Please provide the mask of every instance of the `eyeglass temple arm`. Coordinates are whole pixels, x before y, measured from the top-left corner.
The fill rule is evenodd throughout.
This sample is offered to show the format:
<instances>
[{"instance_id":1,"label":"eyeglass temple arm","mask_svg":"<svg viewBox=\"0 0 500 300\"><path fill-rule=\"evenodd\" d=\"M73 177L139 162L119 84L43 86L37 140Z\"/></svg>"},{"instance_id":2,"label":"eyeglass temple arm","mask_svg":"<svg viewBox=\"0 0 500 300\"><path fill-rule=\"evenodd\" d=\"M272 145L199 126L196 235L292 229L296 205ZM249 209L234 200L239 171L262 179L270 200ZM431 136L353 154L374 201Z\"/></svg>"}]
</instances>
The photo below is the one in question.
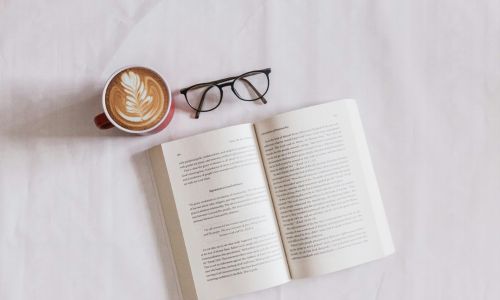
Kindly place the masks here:
<instances>
[{"instance_id":1,"label":"eyeglass temple arm","mask_svg":"<svg viewBox=\"0 0 500 300\"><path fill-rule=\"evenodd\" d=\"M240 78L240 80L241 80L249 85L253 91L257 94L264 104L267 104L267 99L262 95L260 93L254 86L251 82L244 78Z\"/></svg>"},{"instance_id":2,"label":"eyeglass temple arm","mask_svg":"<svg viewBox=\"0 0 500 300\"><path fill-rule=\"evenodd\" d=\"M198 84L185 88L181 89L179 93L184 94L191 88L198 85L202 85L207 84L205 85L214 84L219 84L228 81L233 80L239 78L239 76L231 76L233 77L229 77L214 81ZM268 74L271 72L271 68L266 68L264 69L251 71L251 72L248 73L262 72Z\"/></svg>"},{"instance_id":3,"label":"eyeglass temple arm","mask_svg":"<svg viewBox=\"0 0 500 300\"><path fill-rule=\"evenodd\" d=\"M240 76L234 76L221 79L213 81L206 83L207 84L219 84L227 81L234 80L238 78L242 79L244 78L240 78L241 74ZM255 70L244 74L252 73L261 72L268 74L271 72L271 68L265 68L267 69Z\"/></svg>"},{"instance_id":4,"label":"eyeglass temple arm","mask_svg":"<svg viewBox=\"0 0 500 300\"><path fill-rule=\"evenodd\" d=\"M200 112L202 108L203 103L205 99L205 96L208 91L211 87L210 87L206 89L203 93L201 97L200 102L197 109L195 114L195 118L198 119L200 114Z\"/></svg>"}]
</instances>

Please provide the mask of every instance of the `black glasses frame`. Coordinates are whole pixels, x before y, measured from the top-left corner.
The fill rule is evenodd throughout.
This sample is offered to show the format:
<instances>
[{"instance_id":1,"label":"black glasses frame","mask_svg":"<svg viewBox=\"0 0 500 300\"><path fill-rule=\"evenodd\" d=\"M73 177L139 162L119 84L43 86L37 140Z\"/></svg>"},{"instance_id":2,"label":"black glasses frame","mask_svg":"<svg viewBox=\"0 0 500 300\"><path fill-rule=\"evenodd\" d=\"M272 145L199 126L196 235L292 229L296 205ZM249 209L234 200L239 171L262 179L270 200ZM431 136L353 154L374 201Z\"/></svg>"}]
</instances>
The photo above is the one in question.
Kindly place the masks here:
<instances>
[{"instance_id":1,"label":"black glasses frame","mask_svg":"<svg viewBox=\"0 0 500 300\"><path fill-rule=\"evenodd\" d=\"M269 76L271 72L271 68L266 68L264 69L256 70L244 73L238 76L229 77L214 81L196 84L186 88L181 89L179 93L183 94L189 106L196 111L195 118L199 119L199 114L202 112L208 112L214 110L221 104L223 96L223 88L229 86L230 86L232 91L240 100L245 101L255 101L260 99L266 105L267 99L263 96L268 92L270 83ZM201 108L204 102L205 96L208 90L213 87L217 87L220 92L220 96L219 101L216 106L210 109L204 110ZM266 75L267 82L267 86L266 90L261 94L250 81L244 78L256 74L261 74L261 73ZM234 86L234 85L237 80L241 80L250 87L257 97L253 99L244 99L237 91ZM193 107L190 103L188 99L187 94L190 89L199 88L202 87L208 87L203 93L200 100L198 107Z\"/></svg>"}]
</instances>

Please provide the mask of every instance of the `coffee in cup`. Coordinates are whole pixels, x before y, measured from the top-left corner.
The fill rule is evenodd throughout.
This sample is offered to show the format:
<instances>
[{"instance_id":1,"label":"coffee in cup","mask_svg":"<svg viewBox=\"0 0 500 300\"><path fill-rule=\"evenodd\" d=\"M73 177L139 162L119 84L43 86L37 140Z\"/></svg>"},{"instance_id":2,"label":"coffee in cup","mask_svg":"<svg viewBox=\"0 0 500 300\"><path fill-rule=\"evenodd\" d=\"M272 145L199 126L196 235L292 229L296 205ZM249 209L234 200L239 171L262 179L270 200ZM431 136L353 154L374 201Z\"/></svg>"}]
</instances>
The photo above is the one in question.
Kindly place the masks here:
<instances>
[{"instance_id":1,"label":"coffee in cup","mask_svg":"<svg viewBox=\"0 0 500 300\"><path fill-rule=\"evenodd\" d=\"M173 115L174 107L170 90L167 84L158 73L148 68L135 66L122 69L113 74L106 84L103 93L102 98L104 113L97 116L94 120L97 127L104 129L115 127L129 133L135 133L142 134L152 132L156 132L166 127L170 121Z\"/></svg>"}]
</instances>

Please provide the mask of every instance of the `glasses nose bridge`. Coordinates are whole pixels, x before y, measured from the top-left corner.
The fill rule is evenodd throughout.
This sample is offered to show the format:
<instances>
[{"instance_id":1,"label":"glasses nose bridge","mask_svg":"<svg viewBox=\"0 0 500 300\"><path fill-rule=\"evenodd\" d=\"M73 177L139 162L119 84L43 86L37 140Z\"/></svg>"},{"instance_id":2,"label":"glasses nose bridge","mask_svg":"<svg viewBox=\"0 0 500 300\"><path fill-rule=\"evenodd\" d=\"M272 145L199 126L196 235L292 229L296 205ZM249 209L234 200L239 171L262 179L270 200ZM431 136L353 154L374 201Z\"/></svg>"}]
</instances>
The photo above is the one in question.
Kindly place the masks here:
<instances>
[{"instance_id":1,"label":"glasses nose bridge","mask_svg":"<svg viewBox=\"0 0 500 300\"><path fill-rule=\"evenodd\" d=\"M220 89L221 88L224 88L228 86L231 86L232 85L232 81L230 81L225 83L219 84Z\"/></svg>"}]
</instances>

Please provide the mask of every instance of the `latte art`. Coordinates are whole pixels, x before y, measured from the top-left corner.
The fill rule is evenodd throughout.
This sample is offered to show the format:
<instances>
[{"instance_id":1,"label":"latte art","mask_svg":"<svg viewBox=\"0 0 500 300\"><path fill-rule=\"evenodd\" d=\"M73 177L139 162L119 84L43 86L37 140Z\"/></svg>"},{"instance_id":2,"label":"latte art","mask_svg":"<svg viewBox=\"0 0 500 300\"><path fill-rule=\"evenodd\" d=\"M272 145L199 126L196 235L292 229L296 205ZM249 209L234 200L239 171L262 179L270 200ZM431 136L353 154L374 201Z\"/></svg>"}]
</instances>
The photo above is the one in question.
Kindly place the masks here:
<instances>
[{"instance_id":1,"label":"latte art","mask_svg":"<svg viewBox=\"0 0 500 300\"><path fill-rule=\"evenodd\" d=\"M167 112L169 97L167 89L162 79L157 74L150 70L145 68L136 67L123 70L114 77L109 84L106 91L106 105L107 111L112 119L119 125L127 129L137 131L146 130L155 126L161 121Z\"/></svg>"},{"instance_id":2,"label":"latte art","mask_svg":"<svg viewBox=\"0 0 500 300\"><path fill-rule=\"evenodd\" d=\"M152 101L152 96L148 94L148 89L137 74L132 71L128 71L121 75L121 83L127 95L125 103L126 105L126 112L122 112L119 107L117 110L120 116L126 120L132 122L141 122L146 121L152 117L157 110L154 106L155 102Z\"/></svg>"}]
</instances>

